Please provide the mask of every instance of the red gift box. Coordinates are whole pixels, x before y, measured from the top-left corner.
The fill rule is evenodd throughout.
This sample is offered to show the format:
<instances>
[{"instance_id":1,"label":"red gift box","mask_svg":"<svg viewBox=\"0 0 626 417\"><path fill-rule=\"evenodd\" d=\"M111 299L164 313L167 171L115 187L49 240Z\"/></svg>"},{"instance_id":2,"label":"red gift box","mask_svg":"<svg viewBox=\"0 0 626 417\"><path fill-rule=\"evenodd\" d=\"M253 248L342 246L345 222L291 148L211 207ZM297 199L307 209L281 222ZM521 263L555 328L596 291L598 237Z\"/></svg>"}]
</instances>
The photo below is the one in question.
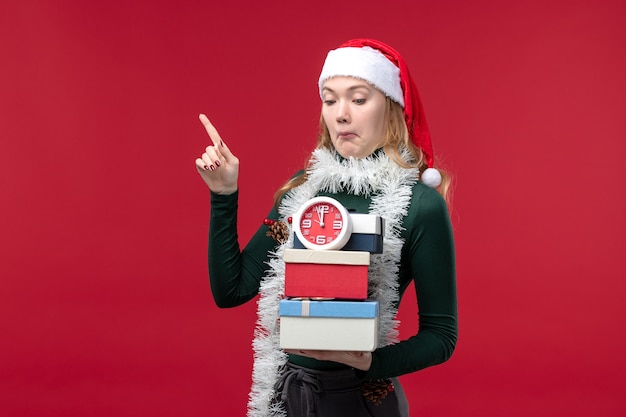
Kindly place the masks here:
<instances>
[{"instance_id":1,"label":"red gift box","mask_svg":"<svg viewBox=\"0 0 626 417\"><path fill-rule=\"evenodd\" d=\"M284 253L285 269L285 296L292 297L362 300L367 299L368 281L368 270L370 259L370 252L352 251L335 251L329 250L321 251L297 249L286 249Z\"/></svg>"}]
</instances>

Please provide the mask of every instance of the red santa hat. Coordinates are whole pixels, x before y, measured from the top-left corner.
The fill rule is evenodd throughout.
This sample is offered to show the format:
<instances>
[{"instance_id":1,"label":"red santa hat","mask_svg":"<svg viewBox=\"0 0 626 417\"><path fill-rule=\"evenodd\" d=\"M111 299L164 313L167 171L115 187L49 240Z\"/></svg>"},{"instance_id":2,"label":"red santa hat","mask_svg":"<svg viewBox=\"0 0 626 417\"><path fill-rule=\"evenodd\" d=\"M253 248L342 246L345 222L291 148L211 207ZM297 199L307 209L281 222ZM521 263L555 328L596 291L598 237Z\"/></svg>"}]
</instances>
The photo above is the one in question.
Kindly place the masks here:
<instances>
[{"instance_id":1,"label":"red santa hat","mask_svg":"<svg viewBox=\"0 0 626 417\"><path fill-rule=\"evenodd\" d=\"M349 76L365 80L403 107L405 120L412 142L421 149L428 167L420 176L421 182L433 188L441 185L441 174L433 166L434 161L432 145L427 123L418 90L410 74L407 64L399 53L389 46L379 41L371 39L354 39L346 42L328 53L318 82L321 96L323 83L329 78L337 76Z\"/></svg>"}]
</instances>

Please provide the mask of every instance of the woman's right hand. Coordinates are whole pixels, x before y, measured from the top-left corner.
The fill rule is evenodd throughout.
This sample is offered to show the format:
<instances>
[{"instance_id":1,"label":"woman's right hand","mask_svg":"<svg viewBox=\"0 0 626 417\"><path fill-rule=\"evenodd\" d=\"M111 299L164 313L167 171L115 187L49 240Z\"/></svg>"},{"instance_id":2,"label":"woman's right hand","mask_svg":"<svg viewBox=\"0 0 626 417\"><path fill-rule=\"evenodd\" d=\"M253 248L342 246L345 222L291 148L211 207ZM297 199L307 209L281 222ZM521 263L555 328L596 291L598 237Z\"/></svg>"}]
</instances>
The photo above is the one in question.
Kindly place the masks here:
<instances>
[{"instance_id":1,"label":"woman's right hand","mask_svg":"<svg viewBox=\"0 0 626 417\"><path fill-rule=\"evenodd\" d=\"M199 119L204 126L213 144L207 147L201 157L196 159L196 167L200 175L209 188L214 192L218 194L231 194L238 190L238 181L239 159L233 155L223 141L215 128L205 114L200 114Z\"/></svg>"}]
</instances>

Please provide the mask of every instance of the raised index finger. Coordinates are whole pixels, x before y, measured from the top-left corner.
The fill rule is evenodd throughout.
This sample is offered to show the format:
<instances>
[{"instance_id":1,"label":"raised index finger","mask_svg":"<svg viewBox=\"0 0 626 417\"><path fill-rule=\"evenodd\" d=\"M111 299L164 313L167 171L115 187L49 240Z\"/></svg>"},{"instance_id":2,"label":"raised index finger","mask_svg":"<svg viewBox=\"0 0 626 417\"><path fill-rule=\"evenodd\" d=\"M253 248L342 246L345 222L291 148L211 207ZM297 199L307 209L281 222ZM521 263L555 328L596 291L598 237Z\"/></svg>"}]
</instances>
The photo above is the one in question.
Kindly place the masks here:
<instances>
[{"instance_id":1,"label":"raised index finger","mask_svg":"<svg viewBox=\"0 0 626 417\"><path fill-rule=\"evenodd\" d=\"M205 128L215 147L216 146L217 147L222 141L222 140L218 132L205 114L200 114L199 119Z\"/></svg>"}]
</instances>

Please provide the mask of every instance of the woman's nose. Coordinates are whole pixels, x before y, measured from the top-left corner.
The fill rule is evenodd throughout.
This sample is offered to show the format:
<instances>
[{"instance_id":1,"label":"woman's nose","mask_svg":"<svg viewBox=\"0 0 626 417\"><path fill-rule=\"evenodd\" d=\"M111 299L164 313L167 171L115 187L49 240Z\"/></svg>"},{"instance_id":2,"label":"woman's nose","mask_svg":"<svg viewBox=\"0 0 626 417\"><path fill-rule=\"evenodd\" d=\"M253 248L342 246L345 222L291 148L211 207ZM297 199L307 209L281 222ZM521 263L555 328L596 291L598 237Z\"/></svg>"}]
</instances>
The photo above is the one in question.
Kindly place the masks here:
<instances>
[{"instance_id":1,"label":"woman's nose","mask_svg":"<svg viewBox=\"0 0 626 417\"><path fill-rule=\"evenodd\" d=\"M350 122L350 118L349 105L344 100L340 100L337 104L338 104L337 109L336 119L338 123L348 123Z\"/></svg>"}]
</instances>

